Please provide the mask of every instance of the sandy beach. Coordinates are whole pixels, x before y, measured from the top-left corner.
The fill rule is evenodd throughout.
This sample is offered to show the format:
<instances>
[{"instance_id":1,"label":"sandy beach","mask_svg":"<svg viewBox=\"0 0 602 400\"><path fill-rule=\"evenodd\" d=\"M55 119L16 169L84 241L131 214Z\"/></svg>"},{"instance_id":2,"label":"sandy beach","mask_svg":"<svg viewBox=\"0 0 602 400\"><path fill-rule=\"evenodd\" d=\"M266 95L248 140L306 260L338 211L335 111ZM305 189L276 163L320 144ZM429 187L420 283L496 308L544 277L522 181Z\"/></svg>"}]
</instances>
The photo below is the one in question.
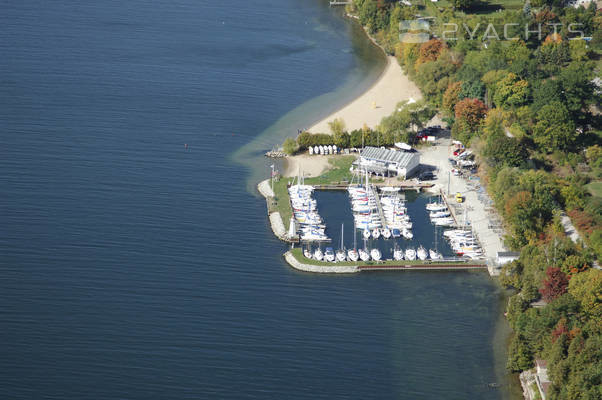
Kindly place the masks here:
<instances>
[{"instance_id":1,"label":"sandy beach","mask_svg":"<svg viewBox=\"0 0 602 400\"><path fill-rule=\"evenodd\" d=\"M418 100L422 98L421 92L403 71L394 57L388 55L386 68L374 85L360 96L339 110L313 125L308 131L315 133L330 133L328 123L336 118L342 118L348 131L363 127L364 123L373 128L380 123L382 118L393 113L398 102L411 99Z\"/></svg>"}]
</instances>

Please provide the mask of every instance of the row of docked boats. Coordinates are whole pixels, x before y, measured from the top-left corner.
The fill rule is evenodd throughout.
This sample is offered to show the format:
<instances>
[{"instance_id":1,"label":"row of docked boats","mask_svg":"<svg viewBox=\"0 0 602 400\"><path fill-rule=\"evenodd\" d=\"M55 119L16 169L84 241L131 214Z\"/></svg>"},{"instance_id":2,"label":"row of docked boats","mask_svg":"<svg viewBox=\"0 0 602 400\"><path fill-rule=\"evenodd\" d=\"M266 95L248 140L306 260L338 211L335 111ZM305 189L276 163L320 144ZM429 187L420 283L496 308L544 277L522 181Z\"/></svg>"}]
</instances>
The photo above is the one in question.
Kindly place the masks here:
<instances>
[{"instance_id":1,"label":"row of docked boats","mask_svg":"<svg viewBox=\"0 0 602 400\"><path fill-rule=\"evenodd\" d=\"M470 230L462 229L454 229L452 230L448 230L443 233L445 238L449 241L452 248L457 255L463 257L473 259L480 259L484 258L484 253L478 241Z\"/></svg>"},{"instance_id":2,"label":"row of docked boats","mask_svg":"<svg viewBox=\"0 0 602 400\"><path fill-rule=\"evenodd\" d=\"M414 236L412 232L412 222L406 208L404 199L397 193L390 191L384 191L380 198L381 206L384 218L387 226L384 228L392 234L386 236L383 231L383 237L388 238L392 237L395 238L402 237L405 239L412 239Z\"/></svg>"},{"instance_id":3,"label":"row of docked boats","mask_svg":"<svg viewBox=\"0 0 602 400\"><path fill-rule=\"evenodd\" d=\"M429 217L432 224L436 226L455 226L455 221L451 215L451 213L447 206L444 202L440 201L441 202L435 202L427 203L426 210L429 211Z\"/></svg>"},{"instance_id":4,"label":"row of docked boats","mask_svg":"<svg viewBox=\"0 0 602 400\"><path fill-rule=\"evenodd\" d=\"M298 180L298 183L289 187L288 191L294 218L299 227L299 235L301 240L306 241L330 241L329 237L325 233L326 228L320 215L317 210L317 201L312 196L314 190L313 186L301 184Z\"/></svg>"},{"instance_id":5,"label":"row of docked boats","mask_svg":"<svg viewBox=\"0 0 602 400\"><path fill-rule=\"evenodd\" d=\"M382 188L383 193L380 199L380 204L383 215L382 219L378 207L378 202L376 188L370 185L368 181L368 175L366 171L366 178L365 185L351 185L347 188L350 197L355 227L361 230L364 239L377 239L382 238L386 239L402 237L406 239L412 239L413 235L411 231L412 223L408 214L403 198L398 194L399 188Z\"/></svg>"},{"instance_id":6,"label":"row of docked boats","mask_svg":"<svg viewBox=\"0 0 602 400\"><path fill-rule=\"evenodd\" d=\"M371 260L376 261L380 261L382 257L380 250L376 248L369 250L364 248L354 249L347 249L349 250L341 249L336 251L331 247L327 247L323 252L319 247L313 251L310 248L304 249L304 256L309 259L314 259L318 261L333 262L344 262L349 261L356 262L360 260L366 262Z\"/></svg>"},{"instance_id":7,"label":"row of docked boats","mask_svg":"<svg viewBox=\"0 0 602 400\"><path fill-rule=\"evenodd\" d=\"M360 260L366 262L371 260L378 261L382 260L382 255L379 249L375 248L369 250L365 248L355 249L350 249L346 250L342 248L336 251L331 247L327 247L323 252L321 248L318 248L313 251L309 247L303 250L304 256L309 259L313 259L318 261L333 262L343 262L350 261L355 262ZM432 249L426 250L422 245L416 249L412 248L408 248L404 250L396 247L393 251L393 260L399 261L404 260L420 260L425 261L429 259L434 261L443 259L441 254Z\"/></svg>"},{"instance_id":8,"label":"row of docked boats","mask_svg":"<svg viewBox=\"0 0 602 400\"><path fill-rule=\"evenodd\" d=\"M399 248L395 248L393 252L393 259L398 261L403 260L408 260L412 261L418 259L424 261L428 259L433 260L441 260L442 258L441 254L436 251L437 250L429 249L427 253L427 251L423 246L419 246L417 249L411 248L407 248L405 251Z\"/></svg>"}]
</instances>

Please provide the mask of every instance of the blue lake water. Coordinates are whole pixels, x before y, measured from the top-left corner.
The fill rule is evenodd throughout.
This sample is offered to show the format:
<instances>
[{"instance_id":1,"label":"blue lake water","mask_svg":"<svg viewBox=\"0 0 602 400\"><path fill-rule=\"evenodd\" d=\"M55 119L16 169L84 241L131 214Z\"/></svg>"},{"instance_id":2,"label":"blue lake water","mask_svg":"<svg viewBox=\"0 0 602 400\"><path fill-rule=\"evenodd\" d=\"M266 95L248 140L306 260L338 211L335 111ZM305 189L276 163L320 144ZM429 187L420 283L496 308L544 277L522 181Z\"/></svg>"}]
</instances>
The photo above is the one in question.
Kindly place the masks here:
<instances>
[{"instance_id":1,"label":"blue lake water","mask_svg":"<svg viewBox=\"0 0 602 400\"><path fill-rule=\"evenodd\" d=\"M377 247L380 251L384 259L393 259L393 247L397 246L402 249L410 248L417 249L420 245L427 249L437 249L442 256L447 258L456 256L449 244L445 239L443 233L445 229L441 227L436 227L430 223L429 214L425 207L428 202L437 200L436 198L427 194L418 194L412 191L405 191L400 194L405 198L405 206L413 224L411 230L414 235L413 239L393 238L386 240L381 237L377 239L371 238L365 242L365 247L371 249ZM317 211L323 219L326 226L326 234L332 239L332 243L321 245L322 249L329 246L335 249L340 248L341 236L341 227L343 230L344 248L353 248L354 244L353 229L353 213L351 209L351 205L347 191L323 191L319 190L314 192L313 198L317 200ZM358 248L364 248L364 242L361 229L357 229L355 241Z\"/></svg>"},{"instance_id":2,"label":"blue lake water","mask_svg":"<svg viewBox=\"0 0 602 400\"><path fill-rule=\"evenodd\" d=\"M0 283L0 398L7 399L308 399L502 399L504 391L487 387L488 382L501 382L503 335L499 328L503 294L485 273L383 273L341 277L304 274L290 269L281 258L287 247L272 236L265 214L265 202L250 189L269 169L261 153L356 95L372 83L382 68L383 60L356 26L320 0L221 2L178 0L169 2L117 1L88 2L26 0L2 3L0 15Z\"/></svg>"}]
</instances>

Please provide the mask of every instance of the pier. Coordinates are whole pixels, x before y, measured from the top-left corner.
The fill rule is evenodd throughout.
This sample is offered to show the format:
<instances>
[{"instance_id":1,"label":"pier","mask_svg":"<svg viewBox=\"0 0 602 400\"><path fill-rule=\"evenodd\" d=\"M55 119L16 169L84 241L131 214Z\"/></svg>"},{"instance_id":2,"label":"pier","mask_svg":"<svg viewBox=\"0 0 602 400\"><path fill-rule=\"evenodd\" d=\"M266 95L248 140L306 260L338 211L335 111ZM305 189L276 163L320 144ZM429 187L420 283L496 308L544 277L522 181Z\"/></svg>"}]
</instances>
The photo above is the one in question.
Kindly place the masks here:
<instances>
[{"instance_id":1,"label":"pier","mask_svg":"<svg viewBox=\"0 0 602 400\"><path fill-rule=\"evenodd\" d=\"M391 260L376 262L344 262L340 263L319 262L304 257L300 248L294 248L284 253L284 258L290 266L298 270L306 272L335 274L348 273L390 271L455 271L478 270L487 270L487 264L483 261L469 260L465 261L453 259L433 261L434 260L396 261Z\"/></svg>"},{"instance_id":2,"label":"pier","mask_svg":"<svg viewBox=\"0 0 602 400\"><path fill-rule=\"evenodd\" d=\"M380 200L380 195L379 195L377 190L373 190L374 194L378 212L381 223L382 228L387 228L387 224L382 207Z\"/></svg>"},{"instance_id":3,"label":"pier","mask_svg":"<svg viewBox=\"0 0 602 400\"><path fill-rule=\"evenodd\" d=\"M442 190L440 190L440 197L442 198L446 205L454 221L455 225L455 227L458 227L459 225L455 214L456 212L455 208L452 208L448 202L448 201Z\"/></svg>"},{"instance_id":4,"label":"pier","mask_svg":"<svg viewBox=\"0 0 602 400\"><path fill-rule=\"evenodd\" d=\"M474 263L454 264L448 264L444 263L430 263L420 264L398 265L380 265L378 264L358 266L359 271L401 271L434 270L441 271L448 270L461 270L484 269L488 269L485 264Z\"/></svg>"},{"instance_id":5,"label":"pier","mask_svg":"<svg viewBox=\"0 0 602 400\"><path fill-rule=\"evenodd\" d=\"M275 195L270 185L270 178L259 183L257 187L259 192L266 200L269 221L273 232L280 240L290 243L299 243L299 236L290 237L287 232L281 215L279 211L273 211L274 207Z\"/></svg>"},{"instance_id":6,"label":"pier","mask_svg":"<svg viewBox=\"0 0 602 400\"><path fill-rule=\"evenodd\" d=\"M372 186L379 187L397 187L403 190L415 190L420 191L421 189L425 189L433 187L435 185L432 183L423 182L407 181L402 181L397 184L371 183ZM346 183L320 184L313 184L315 190L347 190L349 184L347 181Z\"/></svg>"}]
</instances>

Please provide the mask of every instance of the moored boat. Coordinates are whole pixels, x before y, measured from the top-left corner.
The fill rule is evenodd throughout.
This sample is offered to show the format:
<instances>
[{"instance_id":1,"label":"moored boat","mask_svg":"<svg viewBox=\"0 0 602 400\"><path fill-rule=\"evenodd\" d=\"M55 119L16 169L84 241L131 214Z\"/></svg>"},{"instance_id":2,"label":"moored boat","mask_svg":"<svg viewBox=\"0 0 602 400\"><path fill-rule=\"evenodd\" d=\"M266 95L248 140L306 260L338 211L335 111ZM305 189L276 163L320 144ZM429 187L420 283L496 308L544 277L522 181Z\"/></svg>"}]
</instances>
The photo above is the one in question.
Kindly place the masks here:
<instances>
[{"instance_id":1,"label":"moored boat","mask_svg":"<svg viewBox=\"0 0 602 400\"><path fill-rule=\"evenodd\" d=\"M373 260L378 261L380 260L382 256L380 250L376 248L373 248L370 253L371 256Z\"/></svg>"},{"instance_id":2,"label":"moored boat","mask_svg":"<svg viewBox=\"0 0 602 400\"><path fill-rule=\"evenodd\" d=\"M335 256L334 249L331 247L327 247L324 253L324 260L328 262L334 262L335 260Z\"/></svg>"},{"instance_id":3,"label":"moored boat","mask_svg":"<svg viewBox=\"0 0 602 400\"><path fill-rule=\"evenodd\" d=\"M429 255L432 260L437 260L442 258L441 254L436 251L437 250L429 249Z\"/></svg>"}]
</instances>

